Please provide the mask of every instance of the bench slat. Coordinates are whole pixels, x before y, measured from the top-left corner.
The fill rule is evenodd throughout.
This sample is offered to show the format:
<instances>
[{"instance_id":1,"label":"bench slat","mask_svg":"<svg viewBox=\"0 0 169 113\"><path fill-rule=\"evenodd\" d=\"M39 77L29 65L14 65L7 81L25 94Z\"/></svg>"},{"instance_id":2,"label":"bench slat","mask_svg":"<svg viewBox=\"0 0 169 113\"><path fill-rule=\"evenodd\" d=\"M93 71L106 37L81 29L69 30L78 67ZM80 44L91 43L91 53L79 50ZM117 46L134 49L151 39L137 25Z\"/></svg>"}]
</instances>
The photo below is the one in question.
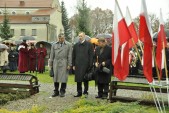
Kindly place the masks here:
<instances>
[{"instance_id":1,"label":"bench slat","mask_svg":"<svg viewBox=\"0 0 169 113\"><path fill-rule=\"evenodd\" d=\"M31 88L32 86L31 85L17 84L10 84L4 83L0 83L0 87L13 88Z\"/></svg>"}]
</instances>

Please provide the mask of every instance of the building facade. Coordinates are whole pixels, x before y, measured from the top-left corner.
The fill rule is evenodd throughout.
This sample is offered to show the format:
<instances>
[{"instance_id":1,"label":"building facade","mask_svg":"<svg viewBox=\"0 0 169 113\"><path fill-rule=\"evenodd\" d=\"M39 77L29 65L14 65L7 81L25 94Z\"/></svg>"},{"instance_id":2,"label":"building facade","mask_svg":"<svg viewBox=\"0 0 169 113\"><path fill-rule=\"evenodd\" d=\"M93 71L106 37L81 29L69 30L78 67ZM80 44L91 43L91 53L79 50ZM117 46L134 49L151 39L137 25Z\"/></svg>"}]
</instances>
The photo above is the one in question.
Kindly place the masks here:
<instances>
[{"instance_id":1,"label":"building facade","mask_svg":"<svg viewBox=\"0 0 169 113\"><path fill-rule=\"evenodd\" d=\"M47 41L49 42L56 41L56 37L59 33L63 32L62 18L61 9L60 5L58 0L0 0L0 24L2 24L4 19L4 15L5 7L7 12L7 16L9 19L10 29L14 36L13 35L12 39L17 40L24 36L33 36L36 40L37 41Z\"/></svg>"}]
</instances>

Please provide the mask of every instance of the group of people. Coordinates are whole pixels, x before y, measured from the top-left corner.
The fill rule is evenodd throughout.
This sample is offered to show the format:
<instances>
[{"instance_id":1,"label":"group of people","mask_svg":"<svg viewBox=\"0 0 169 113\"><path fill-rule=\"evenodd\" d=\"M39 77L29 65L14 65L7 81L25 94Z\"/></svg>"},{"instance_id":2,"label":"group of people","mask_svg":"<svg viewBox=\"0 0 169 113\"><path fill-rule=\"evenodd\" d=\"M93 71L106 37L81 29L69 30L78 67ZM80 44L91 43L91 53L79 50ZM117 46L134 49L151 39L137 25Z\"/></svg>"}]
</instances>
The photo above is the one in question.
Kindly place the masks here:
<instances>
[{"instance_id":1,"label":"group of people","mask_svg":"<svg viewBox=\"0 0 169 113\"><path fill-rule=\"evenodd\" d=\"M68 79L68 73L72 66L75 76L75 81L77 84L77 94L73 96L76 97L80 97L83 95L87 96L88 94L89 85L89 81L84 79L85 74L92 68L94 67L96 71L95 74L95 80L98 86L98 94L95 98L103 98L103 99L107 98L108 94L109 84L111 80L112 71L111 56L111 47L107 45L106 41L103 37L98 40L98 48L97 46L95 50L92 43L85 40L85 33L81 31L78 35L80 41L73 46L69 43L65 41L65 37L63 33L59 34L58 37L58 42L54 43L51 48L51 50L49 64L53 69L54 73L53 82L54 80L54 92L52 96L53 97L57 96L64 97L66 92L66 88ZM104 68L105 68L111 71L105 73ZM82 82L84 85L84 90L82 87ZM61 85L60 87L58 86Z\"/></svg>"},{"instance_id":2,"label":"group of people","mask_svg":"<svg viewBox=\"0 0 169 113\"><path fill-rule=\"evenodd\" d=\"M36 70L37 67L37 71L40 73L43 73L45 70L45 56L47 55L47 51L43 44L44 43L40 43L40 47L39 48L35 48L34 44L31 44L30 50L29 48L28 50L28 45L26 44L26 40L25 40L19 45L18 49L19 53L18 68L18 69L20 73L24 73L28 71L30 71L30 73L33 72L33 74Z\"/></svg>"},{"instance_id":3,"label":"group of people","mask_svg":"<svg viewBox=\"0 0 169 113\"><path fill-rule=\"evenodd\" d=\"M29 71L34 73L36 71L40 72L38 73L43 73L45 70L45 56L47 55L47 51L43 44L44 43L41 43L39 48L36 48L34 44L30 44L30 48L29 46L26 42L26 40L23 40L23 42L17 46L12 44L7 48L1 49L0 54L0 66L3 73L6 73L7 70L10 70L12 72L17 70L21 73L24 73Z\"/></svg>"}]
</instances>

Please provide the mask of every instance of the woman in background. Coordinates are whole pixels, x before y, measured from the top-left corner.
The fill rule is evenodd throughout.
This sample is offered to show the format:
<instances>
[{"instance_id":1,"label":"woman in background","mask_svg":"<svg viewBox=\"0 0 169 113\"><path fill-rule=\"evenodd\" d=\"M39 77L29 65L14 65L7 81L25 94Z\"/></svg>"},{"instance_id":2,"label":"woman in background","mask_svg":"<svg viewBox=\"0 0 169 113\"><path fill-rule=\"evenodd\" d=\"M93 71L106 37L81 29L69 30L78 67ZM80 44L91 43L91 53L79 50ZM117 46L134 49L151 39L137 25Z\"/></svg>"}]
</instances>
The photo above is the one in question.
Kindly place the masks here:
<instances>
[{"instance_id":1,"label":"woman in background","mask_svg":"<svg viewBox=\"0 0 169 113\"><path fill-rule=\"evenodd\" d=\"M39 73L43 73L45 70L44 71L45 67L44 69L45 65L45 58L47 54L47 50L44 46L43 43L40 43L40 48L37 49L38 63L38 71Z\"/></svg>"}]
</instances>

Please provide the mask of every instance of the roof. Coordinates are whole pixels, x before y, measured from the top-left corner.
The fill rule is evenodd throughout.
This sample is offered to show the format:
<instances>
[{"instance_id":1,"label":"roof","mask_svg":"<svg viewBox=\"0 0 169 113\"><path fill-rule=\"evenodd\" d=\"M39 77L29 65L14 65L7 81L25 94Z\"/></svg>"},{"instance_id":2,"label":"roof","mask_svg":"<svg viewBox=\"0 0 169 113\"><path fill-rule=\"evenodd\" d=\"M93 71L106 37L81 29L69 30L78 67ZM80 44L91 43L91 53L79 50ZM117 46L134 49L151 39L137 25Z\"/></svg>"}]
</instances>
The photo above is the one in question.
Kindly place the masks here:
<instances>
[{"instance_id":1,"label":"roof","mask_svg":"<svg viewBox=\"0 0 169 113\"><path fill-rule=\"evenodd\" d=\"M54 8L48 8L44 9L40 9L32 13L31 15L49 15L56 11L56 9Z\"/></svg>"},{"instance_id":2,"label":"roof","mask_svg":"<svg viewBox=\"0 0 169 113\"><path fill-rule=\"evenodd\" d=\"M7 8L17 8L15 7L21 8L25 7L26 8L36 8L40 7L43 8L41 7L47 8L51 7L52 3L52 0L0 0L0 8L6 7L5 6L5 4Z\"/></svg>"},{"instance_id":3,"label":"roof","mask_svg":"<svg viewBox=\"0 0 169 113\"><path fill-rule=\"evenodd\" d=\"M9 15L8 17L11 24L24 24L37 23L49 23L47 21L39 22L32 22L32 15ZM3 23L4 17L3 15L0 15L0 23Z\"/></svg>"}]
</instances>

